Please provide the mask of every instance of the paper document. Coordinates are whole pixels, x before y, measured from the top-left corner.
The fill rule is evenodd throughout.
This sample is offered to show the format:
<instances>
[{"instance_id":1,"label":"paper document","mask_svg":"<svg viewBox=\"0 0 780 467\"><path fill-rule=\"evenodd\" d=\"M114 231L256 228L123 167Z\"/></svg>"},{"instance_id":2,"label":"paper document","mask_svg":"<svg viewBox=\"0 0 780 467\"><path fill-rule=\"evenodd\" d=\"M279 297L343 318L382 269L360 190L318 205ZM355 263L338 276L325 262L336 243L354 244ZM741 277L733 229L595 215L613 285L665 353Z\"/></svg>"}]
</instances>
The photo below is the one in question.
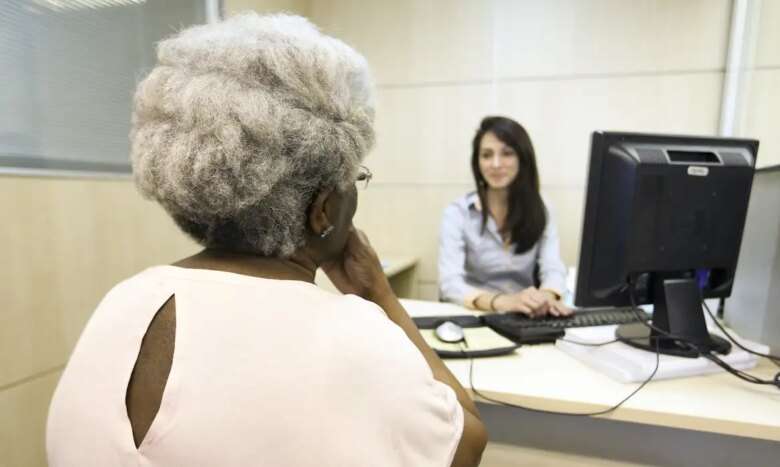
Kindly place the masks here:
<instances>
[{"instance_id":1,"label":"paper document","mask_svg":"<svg viewBox=\"0 0 780 467\"><path fill-rule=\"evenodd\" d=\"M616 325L606 326L575 328L567 329L565 339L556 341L556 347L596 370L601 372L614 379L623 382L639 382L645 380L652 372L656 364L656 353L635 348L621 342L616 342L596 347L592 346L578 345L570 341L595 344L614 340ZM661 354L656 379L683 377L724 371L714 363L704 357L688 358ZM756 365L757 357L732 345L732 351L727 355L719 356L722 360L738 369L749 369ZM750 348L766 352L760 344L748 343L741 339ZM717 330L709 329L712 334L720 334Z\"/></svg>"}]
</instances>

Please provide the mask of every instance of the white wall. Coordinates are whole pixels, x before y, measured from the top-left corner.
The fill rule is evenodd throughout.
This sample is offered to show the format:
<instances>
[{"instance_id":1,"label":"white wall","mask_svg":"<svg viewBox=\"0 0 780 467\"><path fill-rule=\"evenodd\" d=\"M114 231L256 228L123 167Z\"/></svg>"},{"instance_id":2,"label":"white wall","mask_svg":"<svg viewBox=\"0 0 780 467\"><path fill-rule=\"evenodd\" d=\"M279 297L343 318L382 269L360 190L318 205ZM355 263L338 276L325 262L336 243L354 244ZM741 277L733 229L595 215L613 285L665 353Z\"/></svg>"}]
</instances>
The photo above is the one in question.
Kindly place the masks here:
<instances>
[{"instance_id":1,"label":"white wall","mask_svg":"<svg viewBox=\"0 0 780 467\"><path fill-rule=\"evenodd\" d=\"M317 0L310 2L309 17L327 32L340 37L364 54L374 70L378 86L377 145L366 161L375 174L374 182L362 196L356 221L363 227L381 252L418 255L421 260L420 289L423 298L436 299L438 226L442 210L447 203L473 187L469 164L470 141L482 116L495 112L515 118L528 128L536 148L544 196L550 202L561 234L563 259L572 266L577 260L590 133L595 129L704 134L716 134L732 4L727 0L639 0L585 0L397 1Z\"/></svg>"},{"instance_id":2,"label":"white wall","mask_svg":"<svg viewBox=\"0 0 780 467\"><path fill-rule=\"evenodd\" d=\"M747 71L747 93L739 135L760 139L760 144L757 165L761 167L780 164L780 113L780 0L763 0L758 3L760 8L754 57L749 57Z\"/></svg>"},{"instance_id":3,"label":"white wall","mask_svg":"<svg viewBox=\"0 0 780 467\"><path fill-rule=\"evenodd\" d=\"M259 13L270 13L285 12L297 14L305 16L308 12L308 7L311 0L224 0L223 7L225 16L230 16L245 11L255 11Z\"/></svg>"}]
</instances>

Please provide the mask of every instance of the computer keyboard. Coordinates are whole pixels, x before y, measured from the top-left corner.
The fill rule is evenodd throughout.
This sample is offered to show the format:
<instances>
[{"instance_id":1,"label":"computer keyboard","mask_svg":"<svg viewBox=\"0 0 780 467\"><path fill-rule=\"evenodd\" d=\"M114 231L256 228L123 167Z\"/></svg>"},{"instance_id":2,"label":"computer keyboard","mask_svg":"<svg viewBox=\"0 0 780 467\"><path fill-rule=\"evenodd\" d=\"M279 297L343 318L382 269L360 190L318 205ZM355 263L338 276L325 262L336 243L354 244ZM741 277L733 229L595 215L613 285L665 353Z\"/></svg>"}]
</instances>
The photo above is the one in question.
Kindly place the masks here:
<instances>
[{"instance_id":1,"label":"computer keyboard","mask_svg":"<svg viewBox=\"0 0 780 467\"><path fill-rule=\"evenodd\" d=\"M414 317L414 321L419 329L433 329L445 321L451 321L465 328L487 326L495 331L519 344L528 344L552 342L563 336L566 328L624 324L638 322L637 314L629 308L607 308L603 309L585 309L575 310L574 314L568 317L557 317L531 318L521 313L488 314L480 316L468 315ZM636 312L646 321L650 319L650 315L640 309Z\"/></svg>"},{"instance_id":2,"label":"computer keyboard","mask_svg":"<svg viewBox=\"0 0 780 467\"><path fill-rule=\"evenodd\" d=\"M547 316L543 318L533 318L521 313L507 313L482 316L484 321L488 324L530 328L537 327L550 327L563 329L573 327L585 327L631 323L639 321L635 313L629 308L610 308L606 309L575 310L573 315L566 317L557 317ZM642 310L638 310L639 315L645 320L650 320L649 315Z\"/></svg>"},{"instance_id":3,"label":"computer keyboard","mask_svg":"<svg viewBox=\"0 0 780 467\"><path fill-rule=\"evenodd\" d=\"M450 321L464 328L484 327L485 325L481 316L469 315L447 315L445 316L432 316L414 317L413 320L418 329L434 329L446 321Z\"/></svg>"},{"instance_id":4,"label":"computer keyboard","mask_svg":"<svg viewBox=\"0 0 780 467\"><path fill-rule=\"evenodd\" d=\"M518 343L532 343L553 342L564 334L565 328L624 324L638 322L637 314L646 321L650 319L649 315L641 309L635 313L631 308L610 308L606 309L592 309L576 310L574 314L568 317L557 317L531 318L521 313L494 314L481 316L484 323L498 333Z\"/></svg>"}]
</instances>

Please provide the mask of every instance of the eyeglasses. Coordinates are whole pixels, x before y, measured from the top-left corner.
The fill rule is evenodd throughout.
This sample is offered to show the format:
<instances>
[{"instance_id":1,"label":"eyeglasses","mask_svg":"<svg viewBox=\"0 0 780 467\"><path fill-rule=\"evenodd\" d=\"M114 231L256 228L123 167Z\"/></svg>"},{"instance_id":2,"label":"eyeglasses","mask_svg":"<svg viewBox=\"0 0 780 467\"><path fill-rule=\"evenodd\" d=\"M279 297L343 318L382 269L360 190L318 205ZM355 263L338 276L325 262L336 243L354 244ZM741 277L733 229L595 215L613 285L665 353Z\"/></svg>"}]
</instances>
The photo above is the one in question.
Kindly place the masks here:
<instances>
[{"instance_id":1,"label":"eyeglasses","mask_svg":"<svg viewBox=\"0 0 780 467\"><path fill-rule=\"evenodd\" d=\"M358 175L356 179L356 184L358 188L362 189L366 189L369 183L373 176L371 172L368 168L364 166L360 166Z\"/></svg>"}]
</instances>

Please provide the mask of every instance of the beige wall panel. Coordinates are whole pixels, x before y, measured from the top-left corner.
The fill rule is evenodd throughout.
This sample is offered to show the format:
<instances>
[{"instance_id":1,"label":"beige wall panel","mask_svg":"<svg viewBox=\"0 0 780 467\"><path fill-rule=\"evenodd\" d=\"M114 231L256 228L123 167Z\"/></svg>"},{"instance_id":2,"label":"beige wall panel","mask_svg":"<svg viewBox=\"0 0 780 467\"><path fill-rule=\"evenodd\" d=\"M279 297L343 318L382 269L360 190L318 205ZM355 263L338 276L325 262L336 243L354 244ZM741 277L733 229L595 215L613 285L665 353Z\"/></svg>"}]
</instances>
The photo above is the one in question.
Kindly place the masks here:
<instances>
[{"instance_id":1,"label":"beige wall panel","mask_svg":"<svg viewBox=\"0 0 780 467\"><path fill-rule=\"evenodd\" d=\"M780 67L780 1L776 0L762 0L759 22L759 26L756 49L755 65L759 67Z\"/></svg>"},{"instance_id":2,"label":"beige wall panel","mask_svg":"<svg viewBox=\"0 0 780 467\"><path fill-rule=\"evenodd\" d=\"M3 312L0 316L0 386L64 363L87 319L105 293L118 282L153 264L167 263L197 251L197 246L178 230L160 207L141 198L130 181L104 181L73 179L49 179L2 177L0 181L0 208L11 220L0 231L0 265L0 295L3 299Z\"/></svg>"},{"instance_id":3,"label":"beige wall panel","mask_svg":"<svg viewBox=\"0 0 780 467\"><path fill-rule=\"evenodd\" d=\"M715 134L717 130L722 73L703 73L701 74L602 78L529 82L519 81L500 84L498 90L499 112L517 119L528 129L536 150L542 185L553 186L584 186L586 181L590 136L594 130L613 130L702 134Z\"/></svg>"},{"instance_id":4,"label":"beige wall panel","mask_svg":"<svg viewBox=\"0 0 780 467\"><path fill-rule=\"evenodd\" d=\"M421 281L418 285L418 299L422 300L437 301L439 300L438 283L435 281Z\"/></svg>"},{"instance_id":5,"label":"beige wall panel","mask_svg":"<svg viewBox=\"0 0 780 467\"><path fill-rule=\"evenodd\" d=\"M227 17L244 11L251 10L261 13L267 13L288 12L307 16L310 0L224 0L224 12Z\"/></svg>"},{"instance_id":6,"label":"beige wall panel","mask_svg":"<svg viewBox=\"0 0 780 467\"><path fill-rule=\"evenodd\" d=\"M326 32L343 40L365 55L379 84L399 84L490 79L492 70L492 16L490 2L445 0L402 0L394 1L372 0L342 0L320 1L315 0L311 2L310 18Z\"/></svg>"},{"instance_id":7,"label":"beige wall panel","mask_svg":"<svg viewBox=\"0 0 780 467\"><path fill-rule=\"evenodd\" d=\"M383 183L416 183L425 184L448 183L473 183L470 165L471 141L481 119L489 112L493 90L489 85L462 85L458 86L424 87L382 89L378 91L376 126L377 139L375 147L365 161L375 175L375 181Z\"/></svg>"},{"instance_id":8,"label":"beige wall panel","mask_svg":"<svg viewBox=\"0 0 780 467\"><path fill-rule=\"evenodd\" d=\"M744 135L750 137L759 139L760 143L757 162L759 167L780 164L780 68L770 70L759 70L751 73L750 87L746 110Z\"/></svg>"},{"instance_id":9,"label":"beige wall panel","mask_svg":"<svg viewBox=\"0 0 780 467\"><path fill-rule=\"evenodd\" d=\"M364 230L374 246L381 253L387 255L412 255L418 257L418 281L437 281L437 268L438 240L441 218L444 208L458 197L473 189L472 185L377 185L360 192L359 205L354 224Z\"/></svg>"},{"instance_id":10,"label":"beige wall panel","mask_svg":"<svg viewBox=\"0 0 780 467\"><path fill-rule=\"evenodd\" d=\"M8 389L0 391L0 467L43 467L47 466L45 448L45 429L49 403L61 373L59 371Z\"/></svg>"},{"instance_id":11,"label":"beige wall panel","mask_svg":"<svg viewBox=\"0 0 780 467\"><path fill-rule=\"evenodd\" d=\"M56 211L52 197L47 195L45 187L14 183L14 179L0 179L0 210L6 214L6 221L0 231L0 288L2 307L0 314L0 386L61 364L67 348L57 302L48 291L59 286L60 279L65 273L57 270L55 249L50 240L57 228L67 229L68 225L58 226L53 215Z\"/></svg>"},{"instance_id":12,"label":"beige wall panel","mask_svg":"<svg viewBox=\"0 0 780 467\"><path fill-rule=\"evenodd\" d=\"M496 74L501 77L620 73L677 70L715 70L724 68L731 8L729 0L635 0L631 1L617 0L494 0L496 4Z\"/></svg>"},{"instance_id":13,"label":"beige wall panel","mask_svg":"<svg viewBox=\"0 0 780 467\"><path fill-rule=\"evenodd\" d=\"M543 186L541 192L551 211L559 235L561 256L567 267L576 267L578 261L585 196L585 189L576 187L547 187Z\"/></svg>"}]
</instances>

